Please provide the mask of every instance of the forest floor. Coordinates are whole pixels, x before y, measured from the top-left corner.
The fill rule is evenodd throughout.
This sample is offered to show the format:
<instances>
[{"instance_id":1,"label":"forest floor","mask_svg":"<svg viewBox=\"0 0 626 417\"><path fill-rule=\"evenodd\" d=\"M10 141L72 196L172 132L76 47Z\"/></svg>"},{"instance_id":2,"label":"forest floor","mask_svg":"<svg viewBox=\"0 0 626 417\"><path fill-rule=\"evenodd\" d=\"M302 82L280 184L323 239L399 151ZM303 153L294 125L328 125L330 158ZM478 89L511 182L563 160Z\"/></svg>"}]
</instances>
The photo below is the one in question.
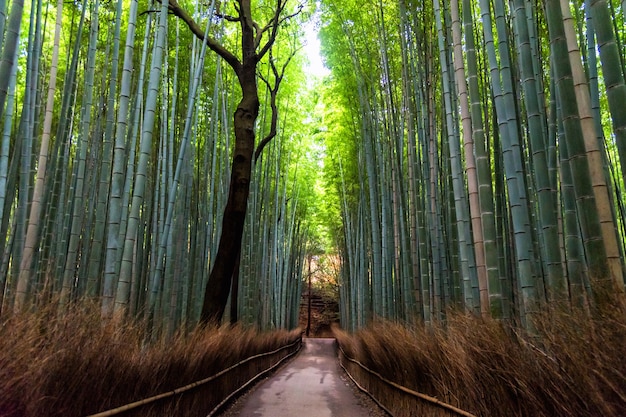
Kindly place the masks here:
<instances>
[{"instance_id":1,"label":"forest floor","mask_svg":"<svg viewBox=\"0 0 626 417\"><path fill-rule=\"evenodd\" d=\"M353 417L362 416L381 417L387 415L371 399L356 388L340 367L337 359L335 338L305 338L302 351L291 361L276 373L256 385L253 389L233 403L221 416L226 417L294 417Z\"/></svg>"}]
</instances>

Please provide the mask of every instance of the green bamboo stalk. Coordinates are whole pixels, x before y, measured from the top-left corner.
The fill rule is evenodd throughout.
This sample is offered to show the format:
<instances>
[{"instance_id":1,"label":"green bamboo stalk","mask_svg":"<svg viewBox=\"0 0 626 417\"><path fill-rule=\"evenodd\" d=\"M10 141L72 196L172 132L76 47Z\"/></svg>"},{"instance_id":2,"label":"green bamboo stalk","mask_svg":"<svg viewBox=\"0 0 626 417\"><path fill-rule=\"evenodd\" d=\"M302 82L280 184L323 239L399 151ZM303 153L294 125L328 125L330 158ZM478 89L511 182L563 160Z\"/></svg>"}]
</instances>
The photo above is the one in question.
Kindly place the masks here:
<instances>
[{"instance_id":1,"label":"green bamboo stalk","mask_svg":"<svg viewBox=\"0 0 626 417\"><path fill-rule=\"evenodd\" d=\"M586 305L586 291L584 283L586 281L587 271L586 264L584 260L584 250L577 218L576 199L567 145L567 141L563 139L564 132L563 127L563 123L559 123L558 129L560 137L559 141L561 176L561 186L563 213L564 233L564 242L566 257L567 273L569 288L571 295L571 301L574 306L582 308Z\"/></svg>"},{"instance_id":2,"label":"green bamboo stalk","mask_svg":"<svg viewBox=\"0 0 626 417\"><path fill-rule=\"evenodd\" d=\"M113 52L111 58L111 69L109 78L108 95L103 149L102 152L103 156L101 165L95 228L89 265L88 279L91 284L88 286L87 295L92 297L103 294L106 271L106 263L105 259L108 253L106 248L108 235L107 226L110 220L106 217L110 210L109 203L112 193L112 167L115 149L114 136L118 132L115 118L118 113L123 115L119 123L124 124L127 113L128 100L123 97L128 97L129 93L124 91L117 102L121 106L116 113L116 99L118 88L118 73L120 49L121 26L123 10L123 0L118 0L115 15L115 23L113 31ZM134 37L135 24L130 22L128 28L131 38ZM122 74L122 85L127 81Z\"/></svg>"},{"instance_id":3,"label":"green bamboo stalk","mask_svg":"<svg viewBox=\"0 0 626 417\"><path fill-rule=\"evenodd\" d=\"M168 241L171 237L170 232L177 192L180 185L182 168L185 164L185 157L190 140L193 114L198 89L201 83L201 78L207 43L203 41L198 64L195 71L189 96L184 128L175 170L167 201L167 212L161 235L161 239L157 255L156 273L152 281L150 302L149 309L149 314L153 316L157 296L158 288L160 287L163 274L164 256ZM214 2L211 2L209 15L213 15ZM210 27L210 20L205 30L205 39Z\"/></svg>"},{"instance_id":4,"label":"green bamboo stalk","mask_svg":"<svg viewBox=\"0 0 626 417\"><path fill-rule=\"evenodd\" d=\"M0 112L4 112L6 98L9 92L8 87L13 68L16 64L18 47L24 4L24 0L15 0L11 2L11 8L8 20L8 24L4 38L2 53L0 60Z\"/></svg>"},{"instance_id":5,"label":"green bamboo stalk","mask_svg":"<svg viewBox=\"0 0 626 417\"><path fill-rule=\"evenodd\" d=\"M623 286L623 268L621 260L621 246L617 238L617 231L613 206L611 199L611 191L607 183L607 176L603 152L604 144L598 141L596 128L586 76L583 71L580 51L574 35L573 19L569 6L561 1L561 12L563 16L565 33L572 71L580 121L590 166L593 186L603 238L604 239L608 265L612 278L619 286Z\"/></svg>"},{"instance_id":6,"label":"green bamboo stalk","mask_svg":"<svg viewBox=\"0 0 626 417\"><path fill-rule=\"evenodd\" d=\"M20 268L23 255L26 234L29 198L32 178L31 170L34 139L36 128L35 124L38 100L38 96L39 60L41 53L41 25L42 17L41 8L41 2L34 0L31 3L31 10L28 40L25 84L22 111L20 118L19 131L21 159L19 170L18 191L18 198L15 216L16 224L12 257L12 267L11 274L14 278L12 282L19 281ZM21 282L19 300L24 302L31 282L27 279ZM17 307L21 309L24 305L20 303ZM17 295L17 283L14 287Z\"/></svg>"},{"instance_id":7,"label":"green bamboo stalk","mask_svg":"<svg viewBox=\"0 0 626 417\"><path fill-rule=\"evenodd\" d=\"M0 44L4 43L5 32L5 28L7 17L7 4L6 0L1 0L0 3Z\"/></svg>"},{"instance_id":8,"label":"green bamboo stalk","mask_svg":"<svg viewBox=\"0 0 626 417\"><path fill-rule=\"evenodd\" d=\"M589 273L596 279L603 280L609 276L607 257L591 179L589 163L586 152L584 139L580 123L577 100L570 61L568 55L562 14L559 2L554 0L546 1L546 16L549 30L557 83L558 103L563 116L563 121L565 136L577 203L578 217L584 245L588 258Z\"/></svg>"},{"instance_id":9,"label":"green bamboo stalk","mask_svg":"<svg viewBox=\"0 0 626 417\"><path fill-rule=\"evenodd\" d=\"M121 315L127 309L130 299L130 289L132 277L133 255L139 232L140 212L146 194L147 170L152 151L153 129L154 125L158 91L161 78L161 73L167 23L168 8L167 1L163 1L160 11L159 20L148 85L148 91L144 113L143 126L141 135L140 152L133 190L132 202L125 234L123 254L115 301L114 311Z\"/></svg>"},{"instance_id":10,"label":"green bamboo stalk","mask_svg":"<svg viewBox=\"0 0 626 417\"><path fill-rule=\"evenodd\" d=\"M620 56L618 44L614 30L613 19L606 0L591 0L588 4L590 8L593 26L595 30L608 102L617 148L620 156L620 165L622 169L622 176L626 179L626 113L623 108L623 104L626 100L626 84L624 80L624 64ZM611 277L619 288L623 288L625 279L623 266L620 262L620 243L613 239L615 232L609 228L614 224L606 225L606 219L603 219L603 235L606 247Z\"/></svg>"},{"instance_id":11,"label":"green bamboo stalk","mask_svg":"<svg viewBox=\"0 0 626 417\"><path fill-rule=\"evenodd\" d=\"M70 152L70 142L73 125L72 121L75 113L78 77L78 69L84 25L88 8L86 7L81 9L78 27L74 26L76 9L72 8L72 34L76 33L76 38L68 44L67 54L71 56L66 71L59 119L50 163L53 182L50 198L45 217L46 221L44 227L46 239L50 244L50 255L49 259L53 259L51 267L53 281L50 286L56 294L61 291L65 269L65 263L68 253L69 225L71 206L68 196L67 177L71 173Z\"/></svg>"},{"instance_id":12,"label":"green bamboo stalk","mask_svg":"<svg viewBox=\"0 0 626 417\"><path fill-rule=\"evenodd\" d=\"M483 23L483 30L490 69L490 81L496 108L496 116L503 147L504 168L506 173L508 198L515 242L515 253L522 299L520 317L525 326L532 326L526 319L525 314L531 314L537 311L538 305L536 258L533 249L529 214L519 140L519 129L517 123L517 113L515 103L515 98L512 92L508 42L505 23L502 15L501 2L496 1L497 11L496 27L498 31L499 61L496 55L490 6L486 0L480 0L480 6Z\"/></svg>"},{"instance_id":13,"label":"green bamboo stalk","mask_svg":"<svg viewBox=\"0 0 626 417\"><path fill-rule=\"evenodd\" d=\"M474 254L470 251L472 240L469 231L469 210L462 171L460 149L460 139L457 135L452 114L451 85L454 85L448 70L448 49L445 42L446 38L443 27L443 18L439 2L435 0L434 5L435 18L438 36L439 57L442 74L442 81L446 119L447 140L450 154L451 172L458 239L458 251L460 259L461 276L463 277L464 286L463 290L466 309L473 311L480 311L480 300L474 297L473 288L478 288L477 277L470 269L470 258Z\"/></svg>"},{"instance_id":14,"label":"green bamboo stalk","mask_svg":"<svg viewBox=\"0 0 626 417\"><path fill-rule=\"evenodd\" d=\"M0 230L3 236L7 236L10 210L5 210L6 203L13 200L12 194L14 194L14 176L10 176L9 163L10 140L13 118L13 114L17 73L17 66L13 66L8 87L7 106L7 110L4 115L4 122L1 145L0 146ZM7 273L9 260L7 255L3 257L0 263L0 313L2 312L7 292ZM0 242L0 254L5 254L5 244L11 248L11 242Z\"/></svg>"},{"instance_id":15,"label":"green bamboo stalk","mask_svg":"<svg viewBox=\"0 0 626 417\"><path fill-rule=\"evenodd\" d=\"M528 130L528 138L530 147L533 179L537 192L537 208L539 224L541 231L538 235L540 242L541 257L544 267L546 284L549 298L553 300L563 300L566 295L563 265L559 248L559 241L557 213L558 208L556 190L552 187L553 183L549 174L546 144L547 144L543 105L539 100L539 83L535 78L534 63L535 57L532 52L531 43L526 12L526 6L523 0L513 0L514 27L519 54L518 64L523 88Z\"/></svg>"},{"instance_id":16,"label":"green bamboo stalk","mask_svg":"<svg viewBox=\"0 0 626 417\"><path fill-rule=\"evenodd\" d=\"M7 105L7 110L4 114L4 118L2 140L0 151L0 218L3 224L8 221L9 215L4 216L9 210L5 211L5 206L7 203L7 195L8 189L7 184L9 181L9 169L10 157L11 131L13 123L15 92L17 73L17 66L13 66L9 79Z\"/></svg>"},{"instance_id":17,"label":"green bamboo stalk","mask_svg":"<svg viewBox=\"0 0 626 417\"><path fill-rule=\"evenodd\" d=\"M486 310L482 310L484 315L488 310L493 318L506 318L504 314L502 286L501 287L502 275L499 266L499 241L496 236L496 227L494 201L492 181L492 173L483 118L479 80L478 59L474 31L472 4L469 0L463 0L463 20L466 49L466 55L468 70L468 88L472 126L472 136L477 170L478 192L483 235L487 278L487 286L481 289L481 301L487 296L489 301L485 304Z\"/></svg>"},{"instance_id":18,"label":"green bamboo stalk","mask_svg":"<svg viewBox=\"0 0 626 417\"><path fill-rule=\"evenodd\" d=\"M28 285L33 276L32 268L34 255L40 236L40 223L43 204L43 198L52 125L58 66L61 28L63 12L63 0L58 0L57 5L53 49L50 66L50 71L42 135L37 168L37 175L31 200L31 205L24 247L18 280L15 304L15 310L21 311L26 302ZM3 205L0 200L0 210Z\"/></svg>"},{"instance_id":19,"label":"green bamboo stalk","mask_svg":"<svg viewBox=\"0 0 626 417\"><path fill-rule=\"evenodd\" d=\"M475 305L482 314L487 313L489 304L487 274L487 265L485 255L485 245L480 207L479 188L477 170L474 154L474 143L472 131L472 123L463 55L461 24L458 0L451 0L450 5L451 23L454 51L454 64L455 82L459 98L461 113L461 120L463 131L463 139L470 213L473 238L473 246L476 262L477 294L474 295Z\"/></svg>"},{"instance_id":20,"label":"green bamboo stalk","mask_svg":"<svg viewBox=\"0 0 626 417\"><path fill-rule=\"evenodd\" d=\"M116 286L118 269L117 256L119 245L118 237L120 232L121 211L121 202L124 185L124 180L126 149L126 137L130 102L134 47L137 11L137 0L132 0L129 5L128 16L128 24L124 49L124 60L122 66L122 76L120 82L120 94L115 129L115 133L109 202L108 207L106 248L102 297L102 313L105 317L111 315L113 308L114 290ZM145 26L150 28L149 19ZM144 47L148 46L146 41Z\"/></svg>"},{"instance_id":21,"label":"green bamboo stalk","mask_svg":"<svg viewBox=\"0 0 626 417\"><path fill-rule=\"evenodd\" d=\"M87 68L85 76L85 87L81 113L81 123L78 144L76 172L74 174L73 204L74 208L71 218L71 224L67 256L64 273L63 284L60 299L60 308L63 309L69 301L76 276L76 271L79 243L83 232L85 212L84 207L84 188L89 136L92 117L93 89L96 64L96 54L98 35L99 0L95 0L91 12L91 21Z\"/></svg>"}]
</instances>

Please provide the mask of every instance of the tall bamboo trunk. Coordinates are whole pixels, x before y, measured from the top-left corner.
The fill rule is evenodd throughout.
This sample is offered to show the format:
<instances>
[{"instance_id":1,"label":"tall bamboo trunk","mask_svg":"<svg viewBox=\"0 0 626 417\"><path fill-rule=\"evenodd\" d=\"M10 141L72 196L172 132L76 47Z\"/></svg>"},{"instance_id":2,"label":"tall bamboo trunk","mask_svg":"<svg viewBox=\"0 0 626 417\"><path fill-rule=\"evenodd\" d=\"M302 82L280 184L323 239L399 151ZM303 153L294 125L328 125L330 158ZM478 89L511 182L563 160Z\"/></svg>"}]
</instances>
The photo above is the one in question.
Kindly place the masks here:
<instances>
[{"instance_id":1,"label":"tall bamboo trunk","mask_svg":"<svg viewBox=\"0 0 626 417\"><path fill-rule=\"evenodd\" d=\"M559 0L546 0L546 15L550 34L551 52L553 56L559 107L563 115L564 140L566 141L576 199L578 219L588 260L589 272L593 278L604 280L609 277L609 266L594 190L594 186L590 172L590 165L581 124L571 65L567 49L563 19Z\"/></svg>"},{"instance_id":2,"label":"tall bamboo trunk","mask_svg":"<svg viewBox=\"0 0 626 417\"><path fill-rule=\"evenodd\" d=\"M57 11L55 27L53 55L52 56L44 121L44 125L37 167L37 174L32 199L27 231L18 280L15 304L15 309L20 310L26 301L28 286L33 274L32 270L34 257L40 232L40 223L44 197L44 188L52 124L54 101L58 68L59 49L63 6L63 2L59 0L57 4Z\"/></svg>"}]
</instances>

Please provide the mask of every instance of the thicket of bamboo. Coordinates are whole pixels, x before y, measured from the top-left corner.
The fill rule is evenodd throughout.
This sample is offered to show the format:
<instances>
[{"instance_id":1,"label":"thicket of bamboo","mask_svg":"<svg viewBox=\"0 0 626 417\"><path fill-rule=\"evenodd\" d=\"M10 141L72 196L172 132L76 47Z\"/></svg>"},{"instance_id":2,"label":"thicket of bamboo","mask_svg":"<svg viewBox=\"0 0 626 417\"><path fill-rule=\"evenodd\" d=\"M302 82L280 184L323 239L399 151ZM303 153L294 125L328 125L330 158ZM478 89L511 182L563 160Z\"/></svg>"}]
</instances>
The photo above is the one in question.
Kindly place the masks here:
<instances>
[{"instance_id":1,"label":"thicket of bamboo","mask_svg":"<svg viewBox=\"0 0 626 417\"><path fill-rule=\"evenodd\" d=\"M341 220L335 222L343 263L341 286L343 326L354 331L374 317L430 323L444 320L450 308L514 322L530 331L534 316L553 303L570 303L578 307L597 303L596 294L613 285L624 291L624 160L623 141L625 110L618 100L626 100L624 8L619 1L519 0L424 2L380 0L364 11L356 1L339 6L331 1L322 1L322 46L333 76L325 97L342 110L328 110L327 165L340 175L332 183Z\"/></svg>"},{"instance_id":2,"label":"thicket of bamboo","mask_svg":"<svg viewBox=\"0 0 626 417\"><path fill-rule=\"evenodd\" d=\"M85 297L100 302L103 318L122 315L144 321L158 333L173 335L181 325L198 321L208 277L215 262L228 190L233 150L233 114L241 94L231 68L192 33L184 23L168 11L168 2L121 1L55 2L13 0L0 4L0 38L2 47L0 97L0 254L0 310L3 314L43 307L51 300L60 299L59 312ZM307 148L303 112L297 111L301 104L286 97L271 101L260 81L260 117L254 129L259 141L267 135L272 115L281 115L276 139L255 162L240 268L242 272L230 316L262 328L296 327L306 228L304 217L310 197L301 191L310 188L313 175L294 175L296 165L305 170L311 163L296 151L301 145ZM290 20L281 21L281 34L271 54L258 64L259 75L272 87L286 76L281 88L292 92L302 77L301 56L293 57L298 48L299 24ZM229 23L216 17L218 4L214 2L183 2L206 34L237 53L238 35L229 31ZM254 18L261 22L272 17L268 10L254 8ZM295 63L277 74L273 66L280 68L292 59ZM306 19L305 13L294 13L293 18ZM285 119L289 112L302 115Z\"/></svg>"}]
</instances>

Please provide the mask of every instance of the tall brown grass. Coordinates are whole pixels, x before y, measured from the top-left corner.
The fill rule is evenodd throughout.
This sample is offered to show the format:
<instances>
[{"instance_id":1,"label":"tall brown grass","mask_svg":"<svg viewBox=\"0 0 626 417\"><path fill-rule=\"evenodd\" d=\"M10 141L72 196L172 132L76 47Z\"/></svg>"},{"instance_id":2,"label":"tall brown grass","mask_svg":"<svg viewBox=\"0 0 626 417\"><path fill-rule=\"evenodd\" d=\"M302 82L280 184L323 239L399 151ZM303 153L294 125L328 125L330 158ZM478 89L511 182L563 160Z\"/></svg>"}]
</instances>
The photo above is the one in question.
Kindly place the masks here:
<instances>
[{"instance_id":1,"label":"tall brown grass","mask_svg":"<svg viewBox=\"0 0 626 417\"><path fill-rule=\"evenodd\" d=\"M390 322L378 321L368 328L352 335L339 331L335 332L339 342L347 354L388 379L413 390L424 393L479 416L526 416L530 417L581 416L626 416L626 315L621 303L614 299L592 313L562 309L538 314L535 321L537 330L531 336L503 322L458 313L451 315L445 325L409 327ZM402 399L390 391L381 390L379 401L394 412L395 417L415 415L425 416L454 415L427 405ZM381 382L363 381L367 384Z\"/></svg>"},{"instance_id":2,"label":"tall brown grass","mask_svg":"<svg viewBox=\"0 0 626 417\"><path fill-rule=\"evenodd\" d=\"M96 307L81 305L59 318L54 307L3 319L0 328L0 417L25 416L41 417L52 416L85 416L166 392L212 375L252 355L273 350L298 339L300 331L281 331L262 333L241 327L229 327L206 329L198 328L187 334L181 334L170 340L147 344L143 326L128 324L123 326L101 322ZM177 417L188 415L205 415L209 410L177 411ZM143 409L138 415L150 415Z\"/></svg>"}]
</instances>

